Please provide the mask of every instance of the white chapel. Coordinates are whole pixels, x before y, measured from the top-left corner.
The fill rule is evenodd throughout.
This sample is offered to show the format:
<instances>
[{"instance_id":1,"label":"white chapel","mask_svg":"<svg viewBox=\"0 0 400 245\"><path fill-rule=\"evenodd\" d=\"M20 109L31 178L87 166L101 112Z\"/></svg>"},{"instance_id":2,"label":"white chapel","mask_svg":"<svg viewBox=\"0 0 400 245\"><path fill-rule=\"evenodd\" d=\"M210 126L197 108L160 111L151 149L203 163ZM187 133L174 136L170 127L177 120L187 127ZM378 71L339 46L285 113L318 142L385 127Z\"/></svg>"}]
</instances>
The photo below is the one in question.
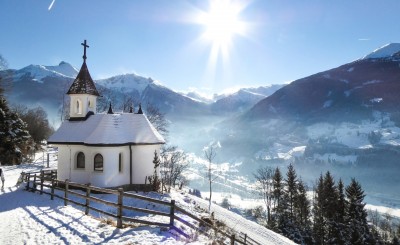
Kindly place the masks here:
<instances>
[{"instance_id":1,"label":"white chapel","mask_svg":"<svg viewBox=\"0 0 400 245\"><path fill-rule=\"evenodd\" d=\"M86 51L87 45L86 40L82 43L84 47L83 64L76 78L67 92L70 98L70 105L69 120L65 120L60 127L48 140L48 144L58 147L58 170L57 179L62 180L68 180L84 184L89 183L95 186L103 187L134 186L145 184L146 176L151 176L154 172L153 160L155 151L159 156L160 146L166 142L149 121L140 108L137 114L133 112L117 114L112 112L111 105L108 113L96 113L97 98L99 94L91 77L86 64Z\"/></svg>"}]
</instances>

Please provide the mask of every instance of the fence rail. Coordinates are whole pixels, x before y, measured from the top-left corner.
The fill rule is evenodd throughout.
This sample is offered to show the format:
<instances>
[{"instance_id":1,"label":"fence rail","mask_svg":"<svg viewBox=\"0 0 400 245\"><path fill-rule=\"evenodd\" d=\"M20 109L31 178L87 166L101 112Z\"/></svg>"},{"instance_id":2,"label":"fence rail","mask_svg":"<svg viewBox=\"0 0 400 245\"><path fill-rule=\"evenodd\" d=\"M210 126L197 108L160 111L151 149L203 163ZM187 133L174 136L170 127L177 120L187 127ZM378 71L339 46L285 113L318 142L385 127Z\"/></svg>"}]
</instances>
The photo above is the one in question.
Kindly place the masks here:
<instances>
[{"instance_id":1,"label":"fence rail","mask_svg":"<svg viewBox=\"0 0 400 245\"><path fill-rule=\"evenodd\" d=\"M90 210L109 216L116 219L118 228L122 228L124 224L130 224L126 222L139 223L149 225L154 225L164 227L168 227L173 229L186 238L191 237L175 225L175 221L179 222L193 230L201 232L208 235L204 228L204 226L230 239L230 244L250 244L261 245L259 243L250 238L245 234L241 233L236 236L220 229L212 224L175 205L174 199L169 202L126 192L121 188L116 189L108 189L96 187L89 184L81 184L68 181L57 180L57 170L42 170L38 172L21 173L21 180L26 183L25 189L28 191L37 192L41 194L50 195L52 201L55 197L64 200L65 206L71 203L84 208L86 215L90 215ZM124 197L127 198L137 199L165 206L169 208L169 212L165 212L154 210L130 206L123 204ZM123 210L130 210L155 215L169 217L169 223L155 222L123 216ZM107 201L93 196L93 191L95 192L116 195L118 202ZM90 202L96 202L116 209L116 214L94 207ZM177 212L187 216L199 223L197 226L187 221L181 217L177 216ZM70 198L69 195L77 197L83 200L83 202L79 202ZM64 192L63 196L56 194L55 189ZM83 193L71 190L71 188L83 190ZM49 188L51 192L43 190L43 186Z\"/></svg>"}]
</instances>

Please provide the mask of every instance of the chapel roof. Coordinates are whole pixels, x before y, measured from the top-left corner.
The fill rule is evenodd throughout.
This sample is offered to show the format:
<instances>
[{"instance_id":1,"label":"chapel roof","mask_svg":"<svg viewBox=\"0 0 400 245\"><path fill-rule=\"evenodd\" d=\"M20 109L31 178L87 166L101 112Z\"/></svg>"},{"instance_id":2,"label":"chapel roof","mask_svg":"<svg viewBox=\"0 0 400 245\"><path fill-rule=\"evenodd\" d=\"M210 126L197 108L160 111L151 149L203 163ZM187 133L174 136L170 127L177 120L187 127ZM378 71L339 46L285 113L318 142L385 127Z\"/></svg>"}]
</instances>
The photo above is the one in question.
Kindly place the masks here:
<instances>
[{"instance_id":1,"label":"chapel roof","mask_svg":"<svg viewBox=\"0 0 400 245\"><path fill-rule=\"evenodd\" d=\"M60 127L48 140L48 144L71 144L95 146L106 146L133 145L165 144L165 140L163 138L152 125L144 114L122 113L124 114L96 114L91 116L85 121L64 121Z\"/></svg>"},{"instance_id":2,"label":"chapel roof","mask_svg":"<svg viewBox=\"0 0 400 245\"><path fill-rule=\"evenodd\" d=\"M92 95L99 96L99 94L91 77L87 66L85 61L84 61L80 70L76 78L69 89L67 93L68 94L88 94Z\"/></svg>"}]
</instances>

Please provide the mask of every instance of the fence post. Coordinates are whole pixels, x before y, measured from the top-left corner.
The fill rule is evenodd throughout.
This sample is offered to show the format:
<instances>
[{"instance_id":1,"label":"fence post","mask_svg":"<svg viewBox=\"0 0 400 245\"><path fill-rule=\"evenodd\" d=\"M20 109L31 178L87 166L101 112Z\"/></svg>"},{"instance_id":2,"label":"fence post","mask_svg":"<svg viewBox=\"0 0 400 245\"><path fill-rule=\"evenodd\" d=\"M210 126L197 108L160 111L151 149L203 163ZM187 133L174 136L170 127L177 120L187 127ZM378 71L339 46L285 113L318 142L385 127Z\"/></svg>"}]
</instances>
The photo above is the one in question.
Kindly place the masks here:
<instances>
[{"instance_id":1,"label":"fence post","mask_svg":"<svg viewBox=\"0 0 400 245\"><path fill-rule=\"evenodd\" d=\"M175 200L171 200L171 204L170 215L170 225L171 227L174 226L174 216L175 204Z\"/></svg>"},{"instance_id":2,"label":"fence post","mask_svg":"<svg viewBox=\"0 0 400 245\"><path fill-rule=\"evenodd\" d=\"M40 175L40 195L44 194L43 193L43 188L44 176L44 172L45 171L41 170Z\"/></svg>"},{"instance_id":3,"label":"fence post","mask_svg":"<svg viewBox=\"0 0 400 245\"><path fill-rule=\"evenodd\" d=\"M27 173L27 181L26 190L28 191L30 187L30 173Z\"/></svg>"},{"instance_id":4,"label":"fence post","mask_svg":"<svg viewBox=\"0 0 400 245\"><path fill-rule=\"evenodd\" d=\"M90 183L86 184L87 187L86 188L86 194L85 209L85 215L88 215L89 213L89 209L90 201L89 199L91 190L90 187Z\"/></svg>"},{"instance_id":5,"label":"fence post","mask_svg":"<svg viewBox=\"0 0 400 245\"><path fill-rule=\"evenodd\" d=\"M234 245L235 241L235 234L232 234L231 236L231 240L230 244L233 245Z\"/></svg>"},{"instance_id":6,"label":"fence post","mask_svg":"<svg viewBox=\"0 0 400 245\"><path fill-rule=\"evenodd\" d=\"M69 182L68 184L69 180L67 178L65 181L65 186L64 201L64 206L67 206L68 205L68 201L67 200L68 196Z\"/></svg>"},{"instance_id":7,"label":"fence post","mask_svg":"<svg viewBox=\"0 0 400 245\"><path fill-rule=\"evenodd\" d=\"M122 213L123 197L123 188L118 188L118 202L117 219L117 228L122 228Z\"/></svg>"},{"instance_id":8,"label":"fence post","mask_svg":"<svg viewBox=\"0 0 400 245\"><path fill-rule=\"evenodd\" d=\"M34 174L33 187L33 192L35 192L37 187L36 186L36 173Z\"/></svg>"},{"instance_id":9,"label":"fence post","mask_svg":"<svg viewBox=\"0 0 400 245\"><path fill-rule=\"evenodd\" d=\"M246 243L247 239L247 234L244 234L244 243Z\"/></svg>"},{"instance_id":10,"label":"fence post","mask_svg":"<svg viewBox=\"0 0 400 245\"><path fill-rule=\"evenodd\" d=\"M54 178L52 178L51 181L51 200L54 200Z\"/></svg>"}]
</instances>

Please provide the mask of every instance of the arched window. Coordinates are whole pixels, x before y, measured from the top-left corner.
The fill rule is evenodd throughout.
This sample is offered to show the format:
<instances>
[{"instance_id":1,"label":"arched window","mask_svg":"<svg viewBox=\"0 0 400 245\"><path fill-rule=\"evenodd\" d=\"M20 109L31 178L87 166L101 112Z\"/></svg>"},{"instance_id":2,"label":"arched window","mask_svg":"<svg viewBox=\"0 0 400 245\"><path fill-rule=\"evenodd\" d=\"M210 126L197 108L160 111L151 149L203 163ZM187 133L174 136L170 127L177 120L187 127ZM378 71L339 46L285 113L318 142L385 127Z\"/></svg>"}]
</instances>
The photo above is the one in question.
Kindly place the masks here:
<instances>
[{"instance_id":1,"label":"arched window","mask_svg":"<svg viewBox=\"0 0 400 245\"><path fill-rule=\"evenodd\" d=\"M77 155L77 160L76 164L77 162L76 167L79 168L83 168L84 170L85 166L85 156L83 152L79 152Z\"/></svg>"},{"instance_id":2,"label":"arched window","mask_svg":"<svg viewBox=\"0 0 400 245\"><path fill-rule=\"evenodd\" d=\"M82 114L82 110L83 110L81 101L78 99L76 102L76 113L78 114Z\"/></svg>"},{"instance_id":3,"label":"arched window","mask_svg":"<svg viewBox=\"0 0 400 245\"><path fill-rule=\"evenodd\" d=\"M97 171L103 171L103 158L101 154L96 154L94 158L94 170Z\"/></svg>"}]
</instances>

